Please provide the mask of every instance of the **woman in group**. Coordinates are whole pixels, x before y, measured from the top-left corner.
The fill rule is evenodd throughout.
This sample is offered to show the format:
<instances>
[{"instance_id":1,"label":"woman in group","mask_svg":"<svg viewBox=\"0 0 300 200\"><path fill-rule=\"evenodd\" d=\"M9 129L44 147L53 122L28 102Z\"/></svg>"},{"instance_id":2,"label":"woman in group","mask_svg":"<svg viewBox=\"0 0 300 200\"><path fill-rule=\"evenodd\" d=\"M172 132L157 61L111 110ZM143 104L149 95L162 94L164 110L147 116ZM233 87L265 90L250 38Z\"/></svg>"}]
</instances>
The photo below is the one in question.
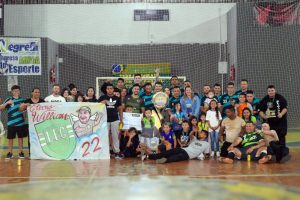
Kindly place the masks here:
<instances>
[{"instance_id":1,"label":"woman in group","mask_svg":"<svg viewBox=\"0 0 300 200\"><path fill-rule=\"evenodd\" d=\"M61 92L61 96L65 98L66 102L68 101L70 94L70 92L68 88L63 88Z\"/></svg>"},{"instance_id":2,"label":"woman in group","mask_svg":"<svg viewBox=\"0 0 300 200\"><path fill-rule=\"evenodd\" d=\"M128 93L128 90L125 88L124 87L121 91L121 102L123 105L124 100Z\"/></svg>"},{"instance_id":3,"label":"woman in group","mask_svg":"<svg viewBox=\"0 0 300 200\"><path fill-rule=\"evenodd\" d=\"M198 119L199 118L200 110L200 100L198 96L194 95L193 91L192 93L192 89L190 86L186 86L184 92L184 96L181 98L180 103L182 108L182 112L183 112L186 119L188 119L194 116Z\"/></svg>"},{"instance_id":4,"label":"woman in group","mask_svg":"<svg viewBox=\"0 0 300 200\"><path fill-rule=\"evenodd\" d=\"M41 93L39 88L37 87L35 87L32 89L31 98L26 99L20 106L19 111L22 112L26 111L28 106L30 106L32 104L42 103L45 102L41 97ZM29 135L28 133L28 141L29 155L30 153L30 142ZM27 131L29 134L28 126L28 123L26 126L26 130L24 131ZM27 116L27 113L24 115Z\"/></svg>"},{"instance_id":5,"label":"woman in group","mask_svg":"<svg viewBox=\"0 0 300 200\"><path fill-rule=\"evenodd\" d=\"M76 99L78 92L77 87L73 84L71 83L70 85L69 83L70 95L72 97L73 101L76 101Z\"/></svg>"},{"instance_id":6,"label":"woman in group","mask_svg":"<svg viewBox=\"0 0 300 200\"><path fill-rule=\"evenodd\" d=\"M86 95L84 97L86 102L97 102L97 101L95 93L95 88L93 87L88 87L86 93Z\"/></svg>"}]
</instances>

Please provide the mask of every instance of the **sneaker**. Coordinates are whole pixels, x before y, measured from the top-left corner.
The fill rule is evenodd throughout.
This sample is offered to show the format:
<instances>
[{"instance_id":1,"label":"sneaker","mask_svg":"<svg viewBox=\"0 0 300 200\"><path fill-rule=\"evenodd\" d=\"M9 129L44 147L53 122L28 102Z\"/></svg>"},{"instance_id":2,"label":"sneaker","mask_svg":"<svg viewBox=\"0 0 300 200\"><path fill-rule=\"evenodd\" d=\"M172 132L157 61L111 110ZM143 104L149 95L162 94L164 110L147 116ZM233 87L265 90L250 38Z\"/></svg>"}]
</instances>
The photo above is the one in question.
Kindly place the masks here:
<instances>
[{"instance_id":1,"label":"sneaker","mask_svg":"<svg viewBox=\"0 0 300 200\"><path fill-rule=\"evenodd\" d=\"M115 155L115 159L123 159L124 157L124 155L120 153L116 153Z\"/></svg>"},{"instance_id":2,"label":"sneaker","mask_svg":"<svg viewBox=\"0 0 300 200\"><path fill-rule=\"evenodd\" d=\"M215 153L214 155L214 151L211 152L211 157L214 157Z\"/></svg>"},{"instance_id":3,"label":"sneaker","mask_svg":"<svg viewBox=\"0 0 300 200\"><path fill-rule=\"evenodd\" d=\"M147 156L143 150L141 152L141 161L144 161L147 157Z\"/></svg>"},{"instance_id":4,"label":"sneaker","mask_svg":"<svg viewBox=\"0 0 300 200\"><path fill-rule=\"evenodd\" d=\"M10 152L8 152L5 159L9 159L13 158L13 154Z\"/></svg>"},{"instance_id":5,"label":"sneaker","mask_svg":"<svg viewBox=\"0 0 300 200\"><path fill-rule=\"evenodd\" d=\"M219 159L220 155L220 152L218 151L217 150L216 155Z\"/></svg>"},{"instance_id":6,"label":"sneaker","mask_svg":"<svg viewBox=\"0 0 300 200\"><path fill-rule=\"evenodd\" d=\"M203 153L201 154L196 158L199 160L204 160L205 158L204 154Z\"/></svg>"},{"instance_id":7,"label":"sneaker","mask_svg":"<svg viewBox=\"0 0 300 200\"><path fill-rule=\"evenodd\" d=\"M167 159L166 158L163 158L156 160L157 165L158 164L162 164L166 163Z\"/></svg>"},{"instance_id":8,"label":"sneaker","mask_svg":"<svg viewBox=\"0 0 300 200\"><path fill-rule=\"evenodd\" d=\"M22 159L26 158L25 157L23 152L20 152L19 154L19 158Z\"/></svg>"},{"instance_id":9,"label":"sneaker","mask_svg":"<svg viewBox=\"0 0 300 200\"><path fill-rule=\"evenodd\" d=\"M280 163L284 163L290 160L291 159L291 155L289 154L282 157L282 159L278 162Z\"/></svg>"}]
</instances>

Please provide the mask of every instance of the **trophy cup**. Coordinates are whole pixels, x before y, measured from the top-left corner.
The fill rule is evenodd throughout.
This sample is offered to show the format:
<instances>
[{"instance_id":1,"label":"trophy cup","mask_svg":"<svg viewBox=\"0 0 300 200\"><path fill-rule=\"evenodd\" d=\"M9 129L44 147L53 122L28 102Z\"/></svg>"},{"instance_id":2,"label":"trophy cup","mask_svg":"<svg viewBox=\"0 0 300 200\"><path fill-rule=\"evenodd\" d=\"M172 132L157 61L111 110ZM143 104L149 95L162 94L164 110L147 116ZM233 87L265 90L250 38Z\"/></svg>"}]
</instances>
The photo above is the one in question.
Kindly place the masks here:
<instances>
[{"instance_id":1,"label":"trophy cup","mask_svg":"<svg viewBox=\"0 0 300 200\"><path fill-rule=\"evenodd\" d=\"M273 103L272 102L268 102L267 105L268 109L267 107L266 114L267 118L272 118L276 117L276 115L275 110L271 109L273 108Z\"/></svg>"}]
</instances>

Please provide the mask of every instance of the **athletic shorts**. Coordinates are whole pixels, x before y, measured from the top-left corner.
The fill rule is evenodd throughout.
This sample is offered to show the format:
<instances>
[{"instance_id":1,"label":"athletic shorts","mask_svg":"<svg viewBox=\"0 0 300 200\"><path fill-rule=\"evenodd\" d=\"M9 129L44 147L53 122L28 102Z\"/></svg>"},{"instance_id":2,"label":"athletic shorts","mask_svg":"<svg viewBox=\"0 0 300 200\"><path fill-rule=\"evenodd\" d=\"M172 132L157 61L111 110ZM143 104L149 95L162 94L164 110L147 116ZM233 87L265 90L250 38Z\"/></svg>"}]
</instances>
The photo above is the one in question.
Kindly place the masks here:
<instances>
[{"instance_id":1,"label":"athletic shorts","mask_svg":"<svg viewBox=\"0 0 300 200\"><path fill-rule=\"evenodd\" d=\"M252 146L250 146L246 147L238 148L241 152L242 156L241 154L241 160L247 160L247 155L248 157L247 150ZM251 160L255 161L259 160L259 157L255 157L257 152L257 149L253 150L250 154L251 158Z\"/></svg>"},{"instance_id":2,"label":"athletic shorts","mask_svg":"<svg viewBox=\"0 0 300 200\"><path fill-rule=\"evenodd\" d=\"M20 138L23 138L28 136L28 125L25 125L21 126L8 126L7 137L7 139L12 139L16 138L17 135L19 139Z\"/></svg>"}]
</instances>

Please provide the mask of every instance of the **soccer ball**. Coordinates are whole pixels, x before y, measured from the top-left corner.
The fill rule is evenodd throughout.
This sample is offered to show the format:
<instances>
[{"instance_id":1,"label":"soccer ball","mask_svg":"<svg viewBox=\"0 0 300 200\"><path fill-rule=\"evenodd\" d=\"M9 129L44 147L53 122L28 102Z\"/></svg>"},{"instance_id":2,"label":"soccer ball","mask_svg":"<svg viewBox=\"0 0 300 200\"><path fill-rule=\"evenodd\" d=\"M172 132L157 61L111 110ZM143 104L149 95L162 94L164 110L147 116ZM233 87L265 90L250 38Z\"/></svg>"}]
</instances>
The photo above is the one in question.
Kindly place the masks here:
<instances>
[{"instance_id":1,"label":"soccer ball","mask_svg":"<svg viewBox=\"0 0 300 200\"><path fill-rule=\"evenodd\" d=\"M116 64L112 65L112 74L115 75L120 74L123 70L123 66L120 64Z\"/></svg>"}]
</instances>

